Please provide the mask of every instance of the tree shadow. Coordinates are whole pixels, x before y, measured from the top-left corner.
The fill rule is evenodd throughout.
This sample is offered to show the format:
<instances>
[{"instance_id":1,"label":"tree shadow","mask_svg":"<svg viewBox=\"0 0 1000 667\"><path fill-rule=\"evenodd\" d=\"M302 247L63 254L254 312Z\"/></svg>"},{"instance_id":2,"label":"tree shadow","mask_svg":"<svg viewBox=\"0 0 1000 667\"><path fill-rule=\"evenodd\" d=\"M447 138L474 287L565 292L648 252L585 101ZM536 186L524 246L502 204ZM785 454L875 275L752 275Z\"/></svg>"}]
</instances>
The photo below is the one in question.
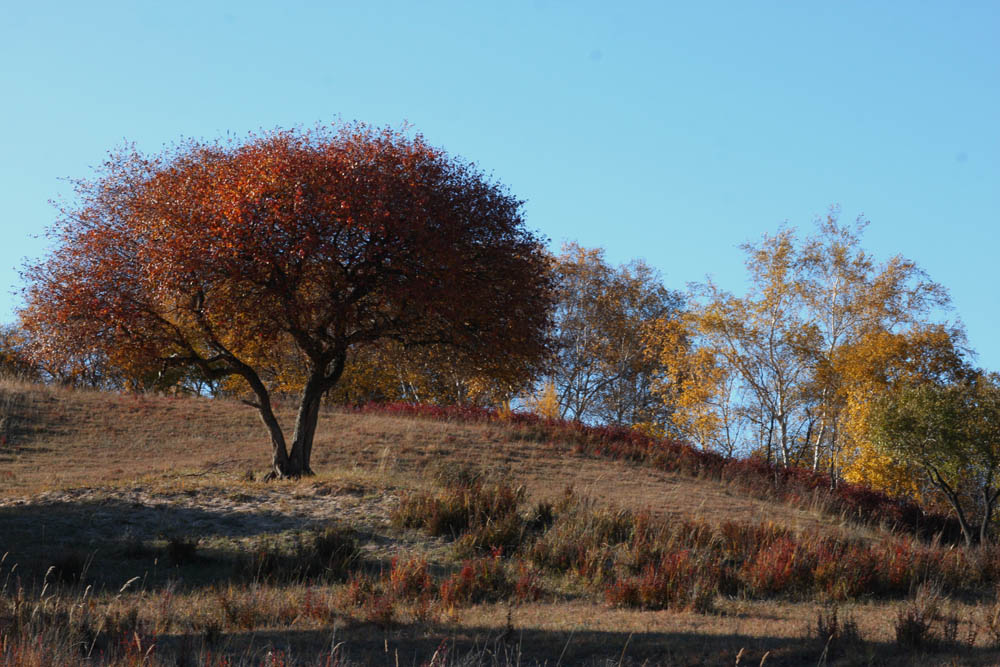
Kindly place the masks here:
<instances>
[{"instance_id":1,"label":"tree shadow","mask_svg":"<svg viewBox=\"0 0 1000 667\"><path fill-rule=\"evenodd\" d=\"M21 581L29 585L37 583L52 566L68 560L80 560L80 572L63 573L65 581L84 577L91 583L115 586L134 576L144 577L146 586L156 587L169 580L194 585L205 585L215 580L228 578L234 562L246 548L246 538L260 538L321 527L331 522L269 510L241 511L169 504L151 505L120 499L82 500L37 502L0 507L0 555L7 554L4 565L9 568L16 564Z\"/></svg>"},{"instance_id":2,"label":"tree shadow","mask_svg":"<svg viewBox=\"0 0 1000 667\"><path fill-rule=\"evenodd\" d=\"M995 664L1000 655L996 650L941 643L920 651L905 651L890 643L859 640L826 642L815 637L792 638L779 636L685 632L554 631L526 628L459 627L451 625L397 624L387 628L363 623L319 630L230 633L208 639L202 634L185 634L161 637L163 650L178 655L208 650L222 654L263 657L269 652L309 665L329 657L338 664L407 665L441 664L484 665L721 665L796 665L917 665L948 664L960 658L962 664Z\"/></svg>"}]
</instances>

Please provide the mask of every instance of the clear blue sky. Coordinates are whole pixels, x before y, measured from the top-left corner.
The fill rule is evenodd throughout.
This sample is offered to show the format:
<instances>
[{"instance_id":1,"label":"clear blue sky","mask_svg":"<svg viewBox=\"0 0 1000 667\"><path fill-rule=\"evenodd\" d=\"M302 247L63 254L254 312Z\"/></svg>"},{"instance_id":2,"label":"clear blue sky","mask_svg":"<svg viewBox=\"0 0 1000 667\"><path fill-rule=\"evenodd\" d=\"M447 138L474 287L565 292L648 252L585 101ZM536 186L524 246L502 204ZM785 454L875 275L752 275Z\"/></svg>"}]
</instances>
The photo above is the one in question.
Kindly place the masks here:
<instances>
[{"instance_id":1,"label":"clear blue sky","mask_svg":"<svg viewBox=\"0 0 1000 667\"><path fill-rule=\"evenodd\" d=\"M36 238L55 217L48 200L70 192L63 178L86 177L110 149L128 139L149 152L183 136L211 139L227 133L344 119L395 125L407 120L431 142L480 164L526 201L527 222L558 244L568 239L603 248L614 262L642 257L662 271L669 286L680 288L711 273L726 288L743 291L741 242L776 230L783 221L804 228L836 202L847 220L864 213L872 222L865 246L881 259L902 252L949 288L983 366L1000 370L1000 304L996 276L1000 243L1000 2L621 2L244 2L6 2L0 8L0 188L3 198L0 262L0 320L12 320L22 258L41 255L46 241Z\"/></svg>"}]
</instances>

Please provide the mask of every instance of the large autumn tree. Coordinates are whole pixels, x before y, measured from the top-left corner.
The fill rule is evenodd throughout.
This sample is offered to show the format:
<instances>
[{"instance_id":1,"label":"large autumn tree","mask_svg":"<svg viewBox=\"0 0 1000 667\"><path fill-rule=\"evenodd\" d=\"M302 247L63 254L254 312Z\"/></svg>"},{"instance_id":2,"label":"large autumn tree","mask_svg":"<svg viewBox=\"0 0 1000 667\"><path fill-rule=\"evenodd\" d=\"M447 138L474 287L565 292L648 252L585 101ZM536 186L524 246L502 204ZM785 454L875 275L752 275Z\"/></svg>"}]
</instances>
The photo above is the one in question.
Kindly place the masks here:
<instances>
[{"instance_id":1,"label":"large autumn tree","mask_svg":"<svg viewBox=\"0 0 1000 667\"><path fill-rule=\"evenodd\" d=\"M149 157L130 149L111 154L94 179L77 183L77 201L64 209L52 231L56 246L47 258L26 268L25 307L20 316L40 358L98 354L136 376L186 367L208 378L239 377L247 384L272 441L272 475L282 477L310 474L310 457L322 396L339 382L350 352L389 341L407 348L443 345L470 367L502 375L505 368L532 364L546 355L552 289L541 239L523 225L522 202L471 165L405 132L351 123L305 130L278 130L240 140L185 143ZM271 392L260 371L286 359L291 348L302 371L298 410L290 445L272 407Z\"/></svg>"}]
</instances>

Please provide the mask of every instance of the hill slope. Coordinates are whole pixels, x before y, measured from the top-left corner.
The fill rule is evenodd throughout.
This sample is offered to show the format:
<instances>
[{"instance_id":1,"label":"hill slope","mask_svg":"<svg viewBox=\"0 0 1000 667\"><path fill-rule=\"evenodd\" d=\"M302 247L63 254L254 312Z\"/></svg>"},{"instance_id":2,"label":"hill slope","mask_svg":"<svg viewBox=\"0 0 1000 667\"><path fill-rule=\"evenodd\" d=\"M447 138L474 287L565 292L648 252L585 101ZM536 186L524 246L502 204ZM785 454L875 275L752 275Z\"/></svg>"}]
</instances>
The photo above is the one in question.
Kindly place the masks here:
<instances>
[{"instance_id":1,"label":"hill slope","mask_svg":"<svg viewBox=\"0 0 1000 667\"><path fill-rule=\"evenodd\" d=\"M252 409L231 401L97 393L10 383L0 384L0 539L0 582L0 662L17 665L71 661L71 646L82 637L105 649L107 661L129 664L130 641L155 646L158 661L208 663L210 655L227 655L233 664L263 664L278 651L289 664L320 664L333 645L361 664L385 664L389 648L406 664L426 662L443 646L450 657L433 664L487 664L590 663L713 664L755 664L770 651L767 664L938 664L961 656L965 664L995 664L992 642L1000 637L992 592L975 588L993 584L995 555L939 550L845 520L819 495L782 503L718 476L665 471L669 466L613 460L587 451L621 448L584 446L575 432L553 425L470 419L430 419L383 412L324 411L314 451L315 479L267 484L253 479L269 459L266 436ZM923 581L934 567L936 585L906 599L887 592L884 561L895 553L907 558L907 581ZM485 524L435 536L429 520L455 508L463 517L485 512ZM846 592L831 567L862 557L862 586ZM782 576L809 577L794 588L774 588L772 563L780 562L785 546L794 551ZM894 645L901 624L915 614L927 622L922 641ZM695 588L671 594L663 569L691 579ZM483 482L454 486L463 469L476 470ZM502 530L515 526L514 546L490 548L507 540ZM353 554L343 567L331 565L342 548ZM962 599L933 597L958 585ZM70 653L39 655L46 642ZM94 603L81 613L77 600L89 594ZM830 624L831 604L839 605L840 621ZM706 595L697 592L706 575L713 579ZM503 515L504 502L520 513Z\"/></svg>"},{"instance_id":2,"label":"hill slope","mask_svg":"<svg viewBox=\"0 0 1000 667\"><path fill-rule=\"evenodd\" d=\"M119 486L141 481L163 481L211 474L234 480L265 469L270 456L266 435L253 409L236 401L80 391L7 382L0 390L4 443L0 448L3 481L0 498L82 486ZM795 528L841 525L840 517L824 515L819 509L803 510L781 503L751 497L723 483L581 453L574 443L540 438L502 423L475 423L327 409L322 416L314 449L315 467L323 478L350 475L373 476L410 489L426 485L425 473L441 466L465 466L502 473L513 483L525 485L530 497L553 497L569 485L581 493L621 507L649 508L655 515L718 518L740 521L769 520ZM294 417L290 407L279 407L279 419L289 425Z\"/></svg>"}]
</instances>

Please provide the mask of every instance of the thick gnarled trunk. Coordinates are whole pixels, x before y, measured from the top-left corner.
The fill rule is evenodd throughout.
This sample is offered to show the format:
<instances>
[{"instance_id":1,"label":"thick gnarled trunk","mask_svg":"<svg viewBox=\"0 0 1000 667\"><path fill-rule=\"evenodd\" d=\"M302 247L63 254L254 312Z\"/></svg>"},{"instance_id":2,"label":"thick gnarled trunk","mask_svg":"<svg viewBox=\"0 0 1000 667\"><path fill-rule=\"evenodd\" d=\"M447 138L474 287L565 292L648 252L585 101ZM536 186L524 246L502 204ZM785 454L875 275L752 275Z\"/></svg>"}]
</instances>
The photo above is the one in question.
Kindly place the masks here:
<instances>
[{"instance_id":1,"label":"thick gnarled trunk","mask_svg":"<svg viewBox=\"0 0 1000 667\"><path fill-rule=\"evenodd\" d=\"M288 449L282 432L272 414L269 418L262 413L262 417L271 432L272 455L271 469L265 479L297 478L314 474L310 464L312 445L317 426L322 393L314 389L311 391L304 391L300 403L296 419L290 450ZM273 426L268 422L273 420Z\"/></svg>"},{"instance_id":2,"label":"thick gnarled trunk","mask_svg":"<svg viewBox=\"0 0 1000 667\"><path fill-rule=\"evenodd\" d=\"M327 372L325 366L312 372L301 393L290 450L287 448L285 438L266 396L258 394L259 400L257 406L261 416L270 433L273 453L271 469L265 479L274 479L295 478L314 475L311 465L311 455L313 442L315 437L323 394L337 383L342 375L346 358L344 354L333 361L333 367Z\"/></svg>"}]
</instances>

